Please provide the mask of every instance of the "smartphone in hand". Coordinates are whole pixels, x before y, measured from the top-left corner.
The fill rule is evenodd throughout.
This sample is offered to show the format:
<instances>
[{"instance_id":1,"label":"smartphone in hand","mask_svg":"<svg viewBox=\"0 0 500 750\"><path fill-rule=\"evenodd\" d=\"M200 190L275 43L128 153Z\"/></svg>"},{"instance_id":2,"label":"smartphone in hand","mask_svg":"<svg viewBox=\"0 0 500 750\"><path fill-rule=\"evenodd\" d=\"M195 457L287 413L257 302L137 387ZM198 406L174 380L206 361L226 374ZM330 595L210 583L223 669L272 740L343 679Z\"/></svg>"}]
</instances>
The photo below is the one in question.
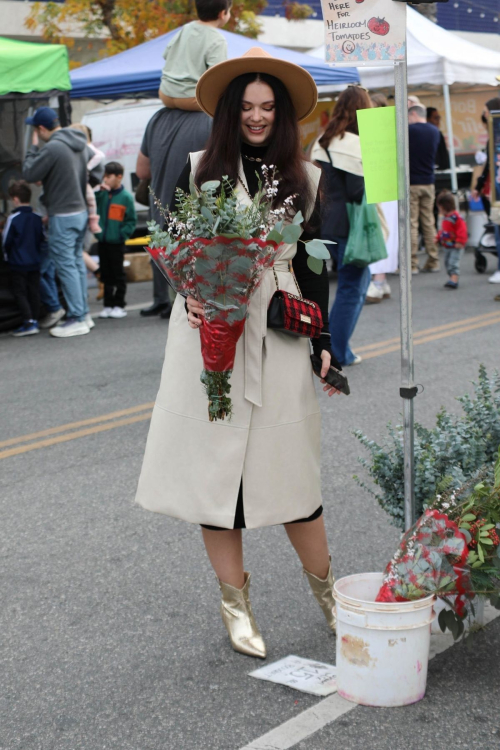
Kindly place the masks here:
<instances>
[{"instance_id":1,"label":"smartphone in hand","mask_svg":"<svg viewBox=\"0 0 500 750\"><path fill-rule=\"evenodd\" d=\"M323 364L322 359L312 353L311 357L311 361L314 373L328 384L346 395L350 395L350 390L347 378L341 373L332 367L329 368L326 376L322 379L321 372Z\"/></svg>"}]
</instances>

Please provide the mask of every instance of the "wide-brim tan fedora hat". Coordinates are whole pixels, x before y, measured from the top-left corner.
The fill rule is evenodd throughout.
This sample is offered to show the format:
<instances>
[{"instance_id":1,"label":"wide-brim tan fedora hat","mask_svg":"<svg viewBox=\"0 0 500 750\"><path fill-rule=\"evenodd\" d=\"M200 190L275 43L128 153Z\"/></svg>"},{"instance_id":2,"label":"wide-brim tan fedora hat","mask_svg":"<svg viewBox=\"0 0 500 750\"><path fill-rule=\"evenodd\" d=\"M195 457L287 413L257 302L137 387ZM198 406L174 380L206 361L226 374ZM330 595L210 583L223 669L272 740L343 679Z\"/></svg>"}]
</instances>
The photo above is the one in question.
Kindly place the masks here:
<instances>
[{"instance_id":1,"label":"wide-brim tan fedora hat","mask_svg":"<svg viewBox=\"0 0 500 750\"><path fill-rule=\"evenodd\" d=\"M318 92L313 78L305 69L295 64L274 57L260 47L252 47L240 57L231 59L217 64L207 70L200 78L196 90L196 98L200 106L208 115L213 116L220 98L231 81L241 75L248 73L265 73L276 77L284 84L288 91L297 114L298 120L302 120L312 113L317 103Z\"/></svg>"}]
</instances>

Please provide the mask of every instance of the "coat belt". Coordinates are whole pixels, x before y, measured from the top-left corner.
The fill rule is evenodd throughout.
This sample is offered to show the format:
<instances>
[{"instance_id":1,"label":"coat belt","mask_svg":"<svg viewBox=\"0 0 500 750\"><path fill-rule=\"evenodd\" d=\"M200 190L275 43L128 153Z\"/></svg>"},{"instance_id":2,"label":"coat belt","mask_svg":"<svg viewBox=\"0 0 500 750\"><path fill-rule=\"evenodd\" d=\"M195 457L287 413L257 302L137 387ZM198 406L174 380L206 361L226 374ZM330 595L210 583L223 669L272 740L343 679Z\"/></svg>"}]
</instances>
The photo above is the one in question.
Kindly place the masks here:
<instances>
[{"instance_id":1,"label":"coat belt","mask_svg":"<svg viewBox=\"0 0 500 750\"><path fill-rule=\"evenodd\" d=\"M249 307L249 311L244 330L245 382L245 399L257 406L262 407L262 363L264 342L267 332L267 312L270 299L275 290L272 289L276 286L272 270L265 273L261 283L253 295ZM273 268L278 272L290 273L289 260L276 260Z\"/></svg>"}]
</instances>

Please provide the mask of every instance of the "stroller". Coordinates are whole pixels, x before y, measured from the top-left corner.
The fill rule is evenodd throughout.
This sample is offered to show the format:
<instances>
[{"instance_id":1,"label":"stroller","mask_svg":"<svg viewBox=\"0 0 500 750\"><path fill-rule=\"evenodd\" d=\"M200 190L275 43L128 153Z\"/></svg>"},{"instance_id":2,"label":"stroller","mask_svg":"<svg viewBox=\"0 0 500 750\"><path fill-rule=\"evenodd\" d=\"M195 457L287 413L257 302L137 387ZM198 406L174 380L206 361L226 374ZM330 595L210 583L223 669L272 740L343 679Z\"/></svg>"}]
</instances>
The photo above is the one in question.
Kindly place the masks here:
<instances>
[{"instance_id":1,"label":"stroller","mask_svg":"<svg viewBox=\"0 0 500 750\"><path fill-rule=\"evenodd\" d=\"M484 231L480 238L478 246L475 248L474 253L475 258L474 261L475 268L478 273L484 273L487 268L487 259L484 253L490 253L497 256L497 248L495 234L495 224L489 220L484 226Z\"/></svg>"}]
</instances>

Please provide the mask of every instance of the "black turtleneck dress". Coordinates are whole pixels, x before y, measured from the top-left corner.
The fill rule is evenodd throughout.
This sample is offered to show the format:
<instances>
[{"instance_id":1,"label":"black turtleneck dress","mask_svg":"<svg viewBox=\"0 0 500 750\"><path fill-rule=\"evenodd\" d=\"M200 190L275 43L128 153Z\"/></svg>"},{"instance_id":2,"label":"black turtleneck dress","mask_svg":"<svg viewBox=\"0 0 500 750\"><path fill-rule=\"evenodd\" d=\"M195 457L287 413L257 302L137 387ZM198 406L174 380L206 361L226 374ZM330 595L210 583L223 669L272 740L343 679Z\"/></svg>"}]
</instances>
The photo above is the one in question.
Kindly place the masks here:
<instances>
[{"instance_id":1,"label":"black turtleneck dress","mask_svg":"<svg viewBox=\"0 0 500 750\"><path fill-rule=\"evenodd\" d=\"M322 274L317 274L311 271L307 263L308 254L303 243L316 237L314 230L303 231L297 245L297 252L293 260L293 270L303 297L317 303L321 311L324 324L321 336L317 339L311 340L313 351L319 356L324 349L331 354L330 335L328 324L329 299L329 285L327 269L324 263ZM265 159L266 147L257 147L242 143L242 163L250 195L254 196L258 189L258 175L260 160ZM240 483L233 529L245 528L243 489ZM175 186L189 193L189 180L191 172L191 165L188 160ZM308 223L310 227L320 229L320 196L318 192L313 213ZM324 508L320 506L311 516L291 522L293 523L308 522L320 517ZM203 527L212 530L228 530L219 527L202 524ZM169 209L175 212L175 194ZM332 355L332 364L340 369L340 365Z\"/></svg>"}]
</instances>

